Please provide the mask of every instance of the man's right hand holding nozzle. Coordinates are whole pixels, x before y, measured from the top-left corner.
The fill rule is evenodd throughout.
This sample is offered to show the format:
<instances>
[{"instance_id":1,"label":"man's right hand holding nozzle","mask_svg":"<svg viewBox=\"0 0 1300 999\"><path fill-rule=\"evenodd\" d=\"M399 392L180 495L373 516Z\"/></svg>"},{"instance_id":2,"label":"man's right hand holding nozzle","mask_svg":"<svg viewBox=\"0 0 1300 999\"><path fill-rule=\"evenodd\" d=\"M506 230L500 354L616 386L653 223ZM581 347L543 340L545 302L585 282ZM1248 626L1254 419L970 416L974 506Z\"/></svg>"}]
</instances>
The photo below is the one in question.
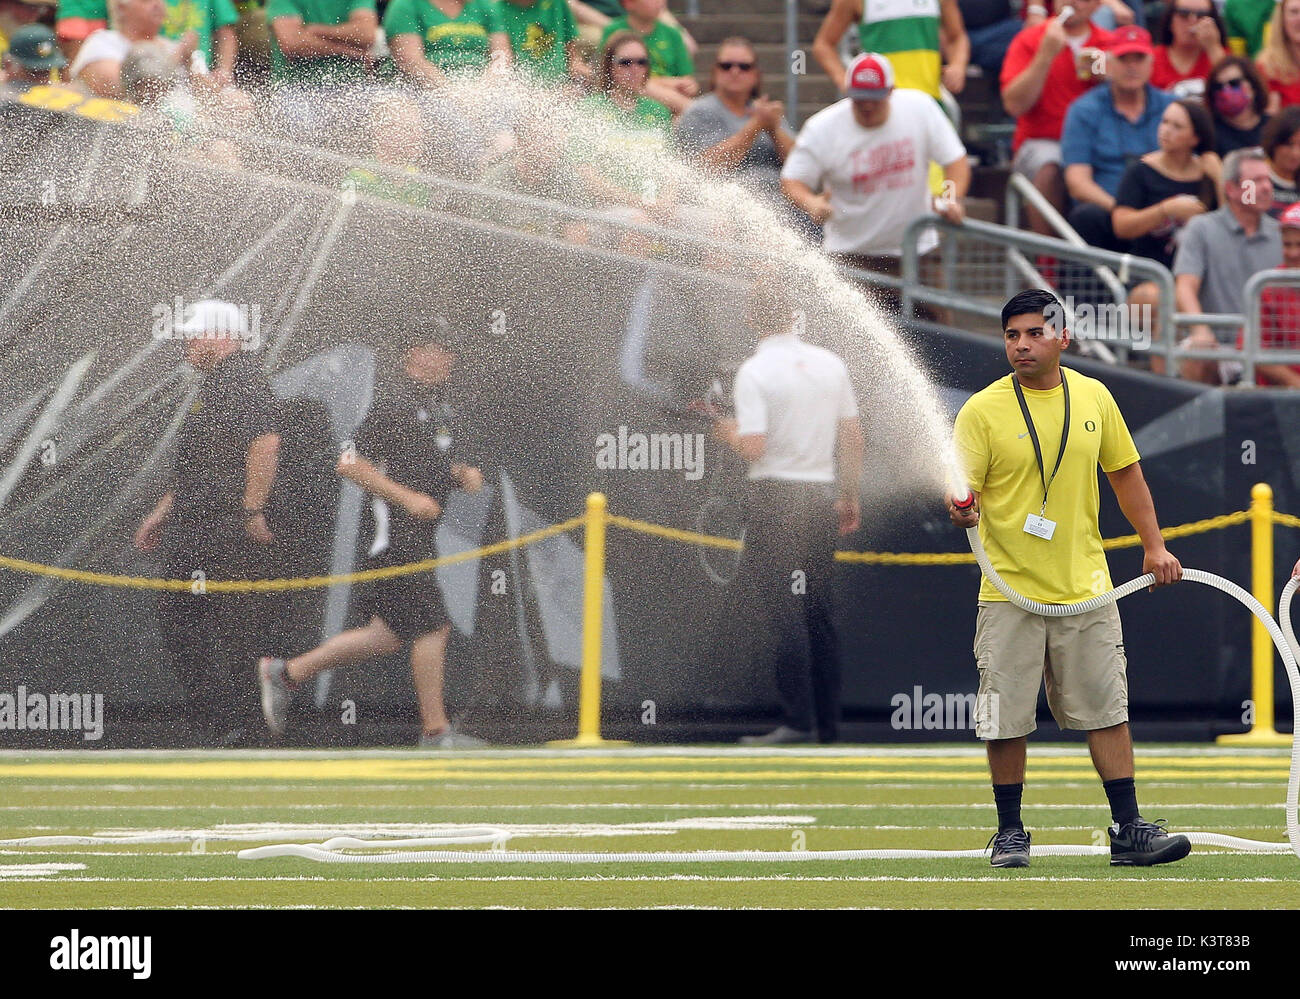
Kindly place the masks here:
<instances>
[{"instance_id":1,"label":"man's right hand holding nozzle","mask_svg":"<svg viewBox=\"0 0 1300 999\"><path fill-rule=\"evenodd\" d=\"M969 491L965 496L948 496L948 508L951 520L954 525L964 529L976 526L979 521L978 494Z\"/></svg>"}]
</instances>

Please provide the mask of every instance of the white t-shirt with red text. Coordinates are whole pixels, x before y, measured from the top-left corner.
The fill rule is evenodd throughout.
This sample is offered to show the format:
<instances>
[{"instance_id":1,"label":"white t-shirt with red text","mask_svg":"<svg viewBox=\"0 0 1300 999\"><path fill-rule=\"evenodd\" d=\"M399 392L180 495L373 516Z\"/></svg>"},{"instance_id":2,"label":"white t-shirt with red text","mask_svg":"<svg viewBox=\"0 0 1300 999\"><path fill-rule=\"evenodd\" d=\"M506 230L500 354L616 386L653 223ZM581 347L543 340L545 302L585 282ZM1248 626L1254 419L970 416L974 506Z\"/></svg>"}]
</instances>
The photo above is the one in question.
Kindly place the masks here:
<instances>
[{"instance_id":1,"label":"white t-shirt with red text","mask_svg":"<svg viewBox=\"0 0 1300 999\"><path fill-rule=\"evenodd\" d=\"M782 171L782 178L796 180L829 194L833 214L824 226L824 249L831 253L901 256L903 232L912 220L933 210L929 180L929 163L949 164L965 156L965 148L936 101L919 90L895 89L890 98L890 113L884 125L865 129L853 115L852 101L846 98L812 116L802 129ZM920 238L919 250L922 254L937 246L938 236L931 229Z\"/></svg>"}]
</instances>

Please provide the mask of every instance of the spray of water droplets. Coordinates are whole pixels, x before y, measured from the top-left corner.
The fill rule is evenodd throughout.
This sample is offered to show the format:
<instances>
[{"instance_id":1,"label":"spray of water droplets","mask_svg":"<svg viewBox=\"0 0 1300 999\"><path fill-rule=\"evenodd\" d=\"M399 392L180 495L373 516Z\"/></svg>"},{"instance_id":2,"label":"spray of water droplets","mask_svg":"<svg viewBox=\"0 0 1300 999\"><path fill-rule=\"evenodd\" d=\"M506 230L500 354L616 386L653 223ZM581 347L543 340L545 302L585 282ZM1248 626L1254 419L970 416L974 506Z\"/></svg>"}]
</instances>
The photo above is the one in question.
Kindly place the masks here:
<instances>
[{"instance_id":1,"label":"spray of water droplets","mask_svg":"<svg viewBox=\"0 0 1300 999\"><path fill-rule=\"evenodd\" d=\"M36 111L9 114L5 135L0 280L9 291L0 307L4 412L10 436L39 410L79 358L91 362L59 420L58 462L9 498L0 533L35 538L34 548L65 563L92 561L112 548L113 505L143 494L195 387L170 328L186 305L202 298L223 298L247 308L268 374L350 341L382 348L393 331L436 314L470 336L483 401L526 395L536 402L537 423L498 428L516 437L520 460L554 461L554 437L571 431L547 416L547 399L585 407L603 430L629 420L611 383L645 401L677 397L752 351L757 335L745 319L759 306L794 315L808 339L837 351L850 365L868 438L866 502L935 495L950 480L950 430L913 345L862 288L839 277L830 261L795 232L778 204L678 156L668 140L617 123L583 100L507 75L453 81L426 95L373 90L321 101L319 127L294 133L280 127L271 98L237 128L144 115L130 122L104 125Z\"/></svg>"}]
</instances>

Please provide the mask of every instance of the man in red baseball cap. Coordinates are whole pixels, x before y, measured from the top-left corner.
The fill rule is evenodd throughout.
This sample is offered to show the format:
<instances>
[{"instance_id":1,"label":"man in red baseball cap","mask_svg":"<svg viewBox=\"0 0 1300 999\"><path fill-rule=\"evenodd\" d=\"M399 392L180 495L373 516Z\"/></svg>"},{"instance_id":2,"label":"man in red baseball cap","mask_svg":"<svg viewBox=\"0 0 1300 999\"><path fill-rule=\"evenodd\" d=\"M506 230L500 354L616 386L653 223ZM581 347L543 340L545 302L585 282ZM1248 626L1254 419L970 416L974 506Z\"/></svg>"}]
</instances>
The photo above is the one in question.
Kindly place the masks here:
<instances>
[{"instance_id":1,"label":"man in red baseball cap","mask_svg":"<svg viewBox=\"0 0 1300 999\"><path fill-rule=\"evenodd\" d=\"M1129 247L1115 236L1111 218L1122 177L1129 163L1157 149L1159 124L1164 113L1175 97L1150 84L1154 50L1147 30L1130 24L1114 31L1099 62L1108 83L1081 96L1068 108L1062 133L1061 150L1067 188L1074 205L1068 220L1089 245L1118 252L1128 252Z\"/></svg>"},{"instance_id":2,"label":"man in red baseball cap","mask_svg":"<svg viewBox=\"0 0 1300 999\"><path fill-rule=\"evenodd\" d=\"M969 187L970 171L965 148L937 103L921 91L894 87L894 71L887 58L874 52L859 55L847 69L844 84L845 98L813 116L803 127L782 171L782 191L799 208L823 226L825 251L861 268L898 274L903 232L916 217L937 211L957 224L964 220L963 200ZM931 198L927 167L932 160L944 167L944 196ZM918 249L924 255L935 248L939 237L932 231L921 236Z\"/></svg>"}]
</instances>

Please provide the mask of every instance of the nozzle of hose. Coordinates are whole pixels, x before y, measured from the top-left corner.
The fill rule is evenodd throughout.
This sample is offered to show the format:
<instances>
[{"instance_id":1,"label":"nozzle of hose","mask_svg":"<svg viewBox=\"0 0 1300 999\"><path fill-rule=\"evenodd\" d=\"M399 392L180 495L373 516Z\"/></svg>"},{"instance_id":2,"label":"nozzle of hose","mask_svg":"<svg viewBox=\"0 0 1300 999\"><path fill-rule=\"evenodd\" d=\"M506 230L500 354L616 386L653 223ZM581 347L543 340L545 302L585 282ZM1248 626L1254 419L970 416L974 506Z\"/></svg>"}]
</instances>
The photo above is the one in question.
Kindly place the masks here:
<instances>
[{"instance_id":1,"label":"nozzle of hose","mask_svg":"<svg viewBox=\"0 0 1300 999\"><path fill-rule=\"evenodd\" d=\"M974 493L968 490L963 498L953 498L953 506L960 512L967 512L973 507L975 500Z\"/></svg>"}]
</instances>

